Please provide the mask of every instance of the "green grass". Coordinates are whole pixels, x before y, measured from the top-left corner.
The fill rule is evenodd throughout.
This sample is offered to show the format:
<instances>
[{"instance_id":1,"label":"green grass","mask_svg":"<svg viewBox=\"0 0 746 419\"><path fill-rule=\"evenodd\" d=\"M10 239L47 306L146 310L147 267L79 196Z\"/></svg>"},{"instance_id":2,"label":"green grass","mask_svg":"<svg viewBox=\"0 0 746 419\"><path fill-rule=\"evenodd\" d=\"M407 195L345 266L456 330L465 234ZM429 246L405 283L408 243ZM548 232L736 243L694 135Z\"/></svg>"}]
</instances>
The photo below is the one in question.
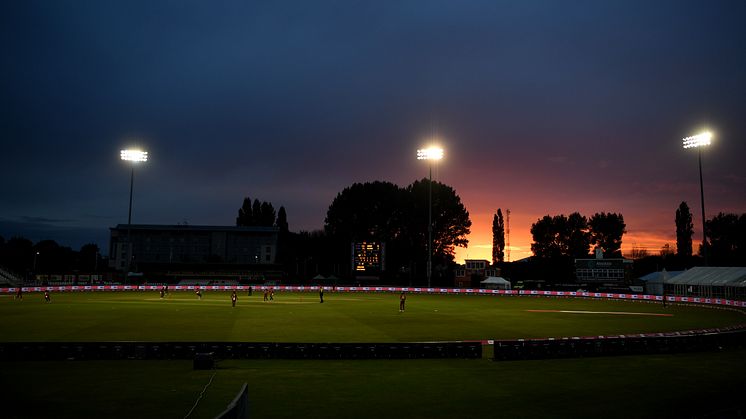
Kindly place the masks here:
<instances>
[{"instance_id":1,"label":"green grass","mask_svg":"<svg viewBox=\"0 0 746 419\"><path fill-rule=\"evenodd\" d=\"M172 292L166 299L160 299L157 292L90 292L53 294L51 303L45 304L40 293L26 293L22 302L5 295L0 300L0 341L208 341L303 342L399 342L497 339L624 334L647 332L660 332L725 326L746 323L746 317L739 311L680 305L664 308L658 303L581 299L536 297L426 295L408 294L406 313L398 313L398 294L325 293L325 303L319 304L316 293L277 293L273 302L262 302L262 295L241 293L236 308L231 307L229 293L207 291L200 302L192 292ZM640 313L628 315L534 312L526 310L554 310ZM668 315L649 316L644 313Z\"/></svg>"},{"instance_id":2,"label":"green grass","mask_svg":"<svg viewBox=\"0 0 746 419\"><path fill-rule=\"evenodd\" d=\"M436 418L475 417L567 418L690 417L743 404L746 349L713 353L505 362L487 360L223 360L216 371L193 371L191 361L110 361L0 362L0 395L4 401L1 417L119 418L184 417L214 373L214 379L192 417L209 418L223 410L245 381L249 383L252 417L376 417ZM237 307L231 308L229 292L206 292L201 302L190 292L173 292L164 300L155 292L54 293L48 305L40 294L26 293L22 302L7 296L0 297L0 341L86 341L121 340L174 341L389 342L626 334L718 327L745 323L746 317L739 311L676 304L665 308L656 303L562 298L431 295L408 294L406 313L398 313L398 294L325 293L325 304L319 304L316 293L276 294L274 302L263 302L261 295L240 294ZM628 314L537 312L527 310L554 310L638 313Z\"/></svg>"},{"instance_id":3,"label":"green grass","mask_svg":"<svg viewBox=\"0 0 746 419\"><path fill-rule=\"evenodd\" d=\"M216 371L194 371L190 361L89 361L0 363L0 388L5 401L2 416L8 418L99 418L179 418L184 417L214 373L214 378L192 418L212 418L228 404L245 381L249 384L251 417L262 418L302 417L307 418L347 417L364 418L394 417L407 418L658 418L693 417L726 408L744 407L745 350L711 353L530 361L494 362L486 360L398 360L338 361L252 360L220 361Z\"/></svg>"}]
</instances>

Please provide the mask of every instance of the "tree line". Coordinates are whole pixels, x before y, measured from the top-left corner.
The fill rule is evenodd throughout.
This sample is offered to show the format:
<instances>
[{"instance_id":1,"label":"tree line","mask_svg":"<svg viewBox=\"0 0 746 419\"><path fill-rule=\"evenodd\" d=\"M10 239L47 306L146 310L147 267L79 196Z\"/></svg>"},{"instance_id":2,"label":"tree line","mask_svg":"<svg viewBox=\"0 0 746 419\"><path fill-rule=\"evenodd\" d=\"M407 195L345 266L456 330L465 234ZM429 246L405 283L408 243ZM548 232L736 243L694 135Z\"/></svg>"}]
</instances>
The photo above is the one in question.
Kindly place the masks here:
<instances>
[{"instance_id":1,"label":"tree line","mask_svg":"<svg viewBox=\"0 0 746 419\"><path fill-rule=\"evenodd\" d=\"M626 225L622 214L601 212L587 218L579 213L575 212L567 216L563 215L545 216L532 225L530 230L533 238L531 248L535 256L539 258L569 257L574 258L582 258L587 257L592 246L596 249L602 249L605 257L621 257L622 236L626 231Z\"/></svg>"},{"instance_id":2,"label":"tree line","mask_svg":"<svg viewBox=\"0 0 746 419\"><path fill-rule=\"evenodd\" d=\"M721 212L705 222L705 240L699 245L697 255L702 258L706 257L708 264L716 266L743 266L746 262L746 213L738 214ZM692 220L692 215L687 203L683 201L678 207L675 214L676 236L676 249L675 256L681 259L690 260L694 256L692 238L694 231L694 226ZM667 252L663 249L660 256L670 256L671 252Z\"/></svg>"},{"instance_id":3,"label":"tree line","mask_svg":"<svg viewBox=\"0 0 746 419\"><path fill-rule=\"evenodd\" d=\"M559 258L563 257L580 258L588 257L591 247L603 249L605 257L621 257L622 236L626 231L626 225L622 214L601 212L588 218L575 211L567 217L563 214L551 216L547 215L533 223L530 229L533 241L530 247L535 257L545 259ZM492 228L493 240L492 260L493 264L504 262L505 240L505 227L502 212L499 207L493 218Z\"/></svg>"},{"instance_id":4,"label":"tree line","mask_svg":"<svg viewBox=\"0 0 746 419\"><path fill-rule=\"evenodd\" d=\"M425 277L428 251L428 194L432 187L433 285L448 284L453 276L455 247L467 247L471 224L468 212L453 187L424 178L404 187L382 181L355 183L339 192L327 209L323 230L290 232L285 208L281 205L276 212L273 203L245 197L236 217L236 226L274 226L278 228L278 246L277 261L290 277L308 277L318 273L343 277L352 271L350 246L352 242L373 241L386 243L386 270L383 277L395 283L417 283ZM621 257L622 238L627 228L622 214L601 212L588 217L576 212L569 215L546 215L531 225L533 255L556 277L555 267L561 266L559 278L572 278L572 259L587 257L592 247L603 249L606 257ZM746 261L746 214L720 213L705 222L707 241L699 246L698 255L693 252L692 238L694 230L691 212L685 201L675 211L676 252L664 248L659 255L641 255L640 269L658 270L663 267L684 269L700 262L705 245L711 266L743 266ZM0 236L0 264L18 274L105 271L108 267L96 244L86 244L77 251L48 239L35 243L21 237L13 237L7 240ZM505 226L502 209L493 214L493 263L504 263L505 245ZM509 273L512 268L502 265Z\"/></svg>"},{"instance_id":5,"label":"tree line","mask_svg":"<svg viewBox=\"0 0 746 419\"><path fill-rule=\"evenodd\" d=\"M428 197L432 187L432 216L433 284L446 284L452 278L455 247L467 247L471 224L468 212L453 188L439 182L422 179L404 187L388 182L380 181L355 183L339 192L328 208L323 229L311 232L289 233L284 240L289 246L280 258L290 272L303 273L309 270L346 277L352 270L351 261L351 244L355 242L384 242L386 247L384 279L396 283L416 283L425 277L428 252Z\"/></svg>"},{"instance_id":6,"label":"tree line","mask_svg":"<svg viewBox=\"0 0 746 419\"><path fill-rule=\"evenodd\" d=\"M447 185L422 178L405 187L388 182L380 181L355 183L339 192L327 209L323 230L290 232L288 227L287 216L282 206L278 212L274 225L279 228L277 261L290 276L308 277L318 273L346 278L352 270L351 257L351 244L355 242L382 242L386 245L384 278L393 282L410 283L418 281L425 276L428 251L428 197L432 187L432 220L433 280L445 282L453 268L455 247L466 247L468 243L466 236L470 233L471 221L468 213L454 189ZM247 196L238 212L236 225L270 226L273 222L273 204L265 202L251 201Z\"/></svg>"},{"instance_id":7,"label":"tree line","mask_svg":"<svg viewBox=\"0 0 746 419\"><path fill-rule=\"evenodd\" d=\"M59 245L55 240L44 240L34 243L30 240L22 237L12 237L7 240L0 236L0 265L19 275L27 276L33 273L44 274L72 273L76 271L83 273L92 273L108 271L108 260L101 255L98 245L92 243L86 244L76 251L69 247Z\"/></svg>"}]
</instances>

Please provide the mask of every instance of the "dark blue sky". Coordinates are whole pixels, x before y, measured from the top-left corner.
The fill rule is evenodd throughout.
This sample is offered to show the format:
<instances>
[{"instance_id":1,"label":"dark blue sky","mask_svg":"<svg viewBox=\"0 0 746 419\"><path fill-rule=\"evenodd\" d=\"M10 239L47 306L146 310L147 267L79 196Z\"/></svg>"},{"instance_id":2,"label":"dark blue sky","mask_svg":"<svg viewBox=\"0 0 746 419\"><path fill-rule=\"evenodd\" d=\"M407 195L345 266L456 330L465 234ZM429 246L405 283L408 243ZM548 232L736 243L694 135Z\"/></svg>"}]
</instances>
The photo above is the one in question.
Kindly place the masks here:
<instances>
[{"instance_id":1,"label":"dark blue sky","mask_svg":"<svg viewBox=\"0 0 746 419\"><path fill-rule=\"evenodd\" d=\"M628 227L625 244L658 249L664 242L674 243L673 213L683 199L692 207L699 235L699 189L695 152L681 150L680 139L707 127L716 134L703 159L708 212L746 212L746 24L746 1L313 1L309 2L67 1L4 1L0 15L2 43L0 205L0 235L56 240L76 248L92 240L106 248L109 227L127 220L129 168L119 160L119 149L136 144L150 151L150 161L136 170L133 223L232 225L244 195L286 206L292 231L322 228L326 209L337 193L354 182L385 180L404 186L428 173L414 153L436 131L447 154L436 172L439 180L456 188L474 222L471 246L462 256L481 257L489 253L491 216L497 208L510 208L513 255L526 256L530 249L529 225L545 214L606 211L623 212Z\"/></svg>"}]
</instances>

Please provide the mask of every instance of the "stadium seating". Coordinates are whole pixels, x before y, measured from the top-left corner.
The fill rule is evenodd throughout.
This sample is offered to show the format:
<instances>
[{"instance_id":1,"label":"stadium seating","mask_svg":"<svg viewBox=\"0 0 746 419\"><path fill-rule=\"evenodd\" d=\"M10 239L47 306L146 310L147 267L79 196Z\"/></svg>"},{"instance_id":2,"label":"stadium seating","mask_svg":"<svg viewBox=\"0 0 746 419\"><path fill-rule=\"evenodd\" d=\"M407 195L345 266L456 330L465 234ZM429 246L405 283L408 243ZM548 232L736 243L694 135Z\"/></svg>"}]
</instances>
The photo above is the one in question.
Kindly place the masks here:
<instances>
[{"instance_id":1,"label":"stadium seating","mask_svg":"<svg viewBox=\"0 0 746 419\"><path fill-rule=\"evenodd\" d=\"M23 284L23 279L12 273L6 269L0 266L0 287L14 287L19 286Z\"/></svg>"}]
</instances>

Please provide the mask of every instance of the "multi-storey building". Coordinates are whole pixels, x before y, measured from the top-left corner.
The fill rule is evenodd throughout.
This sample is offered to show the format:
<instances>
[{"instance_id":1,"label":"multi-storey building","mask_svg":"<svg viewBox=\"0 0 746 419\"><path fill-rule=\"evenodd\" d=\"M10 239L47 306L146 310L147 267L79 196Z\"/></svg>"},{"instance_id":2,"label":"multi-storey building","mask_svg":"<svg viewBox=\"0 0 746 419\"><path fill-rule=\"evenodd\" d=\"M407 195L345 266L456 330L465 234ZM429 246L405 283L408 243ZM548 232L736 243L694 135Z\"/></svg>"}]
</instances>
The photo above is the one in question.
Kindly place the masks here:
<instances>
[{"instance_id":1,"label":"multi-storey building","mask_svg":"<svg viewBox=\"0 0 746 419\"><path fill-rule=\"evenodd\" d=\"M124 271L136 266L141 270L143 266L190 265L270 265L276 262L278 229L274 227L195 226L187 225L134 225L120 224L111 229L109 256L111 267Z\"/></svg>"},{"instance_id":2,"label":"multi-storey building","mask_svg":"<svg viewBox=\"0 0 746 419\"><path fill-rule=\"evenodd\" d=\"M483 279L492 276L500 276L500 270L498 267L492 266L488 260L466 259L464 265L460 265L456 268L455 275L455 281L454 285L459 288L466 288L477 287L480 285L472 283L474 277Z\"/></svg>"}]
</instances>

